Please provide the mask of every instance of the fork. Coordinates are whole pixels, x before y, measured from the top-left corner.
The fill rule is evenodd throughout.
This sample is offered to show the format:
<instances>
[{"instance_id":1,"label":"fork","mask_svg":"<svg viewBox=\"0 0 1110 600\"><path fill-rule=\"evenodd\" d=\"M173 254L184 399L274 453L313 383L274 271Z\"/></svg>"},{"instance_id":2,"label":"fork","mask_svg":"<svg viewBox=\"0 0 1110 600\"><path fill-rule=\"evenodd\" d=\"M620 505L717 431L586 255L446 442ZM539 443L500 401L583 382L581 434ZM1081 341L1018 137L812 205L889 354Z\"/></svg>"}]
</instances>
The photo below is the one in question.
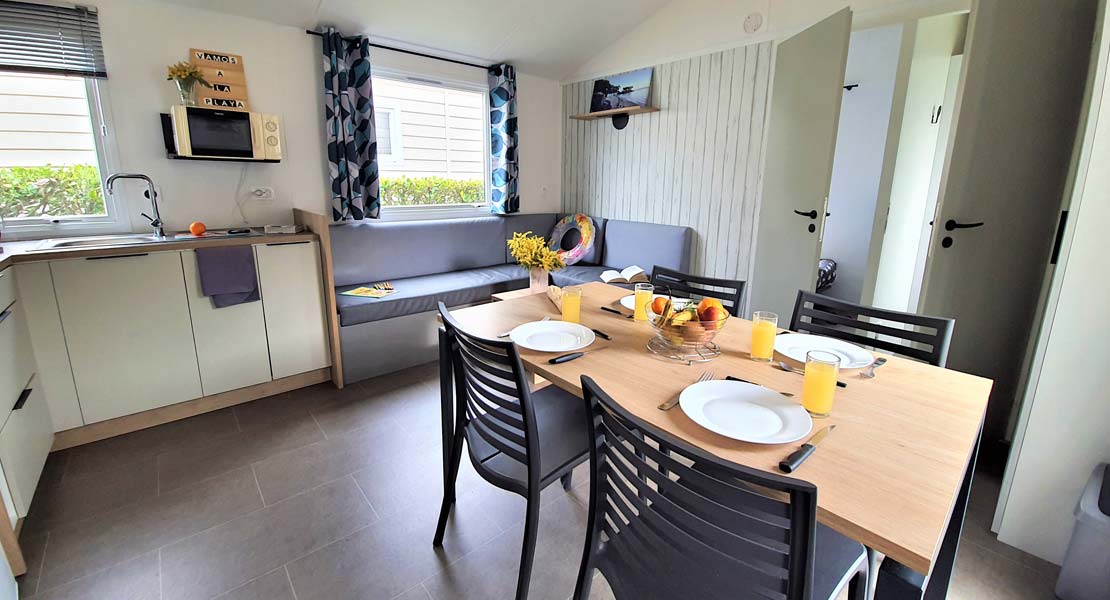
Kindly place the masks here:
<instances>
[{"instance_id":1,"label":"fork","mask_svg":"<svg viewBox=\"0 0 1110 600\"><path fill-rule=\"evenodd\" d=\"M675 407L679 402L680 398L680 394L673 398L660 404L657 408L660 410L666 411ZM706 371L694 382L698 383L714 379L714 375L712 371Z\"/></svg>"},{"instance_id":2,"label":"fork","mask_svg":"<svg viewBox=\"0 0 1110 600\"><path fill-rule=\"evenodd\" d=\"M512 330L502 333L497 336L499 338L505 338L510 336ZM549 316L545 316L541 321L541 322L545 322L550 320L552 318Z\"/></svg>"},{"instance_id":3,"label":"fork","mask_svg":"<svg viewBox=\"0 0 1110 600\"><path fill-rule=\"evenodd\" d=\"M371 287L376 290L394 290L392 282L387 281L385 282L374 283Z\"/></svg>"},{"instance_id":4,"label":"fork","mask_svg":"<svg viewBox=\"0 0 1110 600\"><path fill-rule=\"evenodd\" d=\"M866 371L860 371L860 377L869 379L875 377L875 369L883 365L887 362L887 358L879 357L872 363Z\"/></svg>"}]
</instances>

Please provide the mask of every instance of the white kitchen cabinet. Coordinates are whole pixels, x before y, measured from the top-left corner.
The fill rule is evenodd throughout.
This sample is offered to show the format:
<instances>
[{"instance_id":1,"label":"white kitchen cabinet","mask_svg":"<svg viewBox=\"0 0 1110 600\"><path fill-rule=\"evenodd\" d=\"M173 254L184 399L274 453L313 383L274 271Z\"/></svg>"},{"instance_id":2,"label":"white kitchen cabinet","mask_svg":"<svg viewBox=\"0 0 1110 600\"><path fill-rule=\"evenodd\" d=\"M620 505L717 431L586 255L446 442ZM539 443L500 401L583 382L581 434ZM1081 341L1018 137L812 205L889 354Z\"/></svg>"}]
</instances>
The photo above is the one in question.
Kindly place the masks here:
<instances>
[{"instance_id":1,"label":"white kitchen cabinet","mask_svg":"<svg viewBox=\"0 0 1110 600\"><path fill-rule=\"evenodd\" d=\"M328 339L328 331L321 279L319 245L315 241L257 244L256 250L272 372L275 379L327 367L331 364Z\"/></svg>"},{"instance_id":2,"label":"white kitchen cabinet","mask_svg":"<svg viewBox=\"0 0 1110 600\"><path fill-rule=\"evenodd\" d=\"M20 518L27 515L37 484L53 442L53 427L43 394L36 379L32 379L9 414L0 432L0 461L11 497Z\"/></svg>"},{"instance_id":3,"label":"white kitchen cabinet","mask_svg":"<svg viewBox=\"0 0 1110 600\"><path fill-rule=\"evenodd\" d=\"M127 255L51 261L51 268L63 328L84 421L88 424L194 399L202 395L200 379L180 256L178 252L153 252Z\"/></svg>"},{"instance_id":4,"label":"white kitchen cabinet","mask_svg":"<svg viewBox=\"0 0 1110 600\"><path fill-rule=\"evenodd\" d=\"M21 303L17 301L8 306L0 308L0 419L14 404L35 370L33 354L21 309Z\"/></svg>"},{"instance_id":5,"label":"white kitchen cabinet","mask_svg":"<svg viewBox=\"0 0 1110 600\"><path fill-rule=\"evenodd\" d=\"M54 431L60 431L84 425L78 400L49 264L48 262L22 263L11 268L16 271L18 294L34 351L34 357L37 367L37 379L46 399L54 426Z\"/></svg>"},{"instance_id":6,"label":"white kitchen cabinet","mask_svg":"<svg viewBox=\"0 0 1110 600\"><path fill-rule=\"evenodd\" d=\"M262 303L258 301L220 308L214 308L211 298L204 296L198 271L195 250L181 251L182 262L202 387L205 396L266 382L272 380L266 336L266 327Z\"/></svg>"}]
</instances>

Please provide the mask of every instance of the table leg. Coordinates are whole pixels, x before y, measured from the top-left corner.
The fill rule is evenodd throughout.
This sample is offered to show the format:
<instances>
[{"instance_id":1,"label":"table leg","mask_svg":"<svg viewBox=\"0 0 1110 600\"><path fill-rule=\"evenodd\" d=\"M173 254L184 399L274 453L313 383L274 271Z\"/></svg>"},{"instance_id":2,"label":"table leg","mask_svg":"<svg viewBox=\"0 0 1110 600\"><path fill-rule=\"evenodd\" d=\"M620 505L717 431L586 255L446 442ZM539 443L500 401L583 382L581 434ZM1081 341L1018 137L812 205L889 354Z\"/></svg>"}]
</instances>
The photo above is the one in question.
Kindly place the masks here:
<instances>
[{"instance_id":1,"label":"table leg","mask_svg":"<svg viewBox=\"0 0 1110 600\"><path fill-rule=\"evenodd\" d=\"M943 600L947 595L953 572L970 494L971 486L979 448L979 440L977 439L960 489L956 501L951 518L931 573L927 578L888 558L883 560L879 570L874 597L877 600L907 599L918 600Z\"/></svg>"},{"instance_id":2,"label":"table leg","mask_svg":"<svg viewBox=\"0 0 1110 600\"><path fill-rule=\"evenodd\" d=\"M451 450L454 431L453 378L450 342L445 330L442 326L439 330L439 366L441 409L441 436L443 459L443 476L444 490L449 489Z\"/></svg>"}]
</instances>

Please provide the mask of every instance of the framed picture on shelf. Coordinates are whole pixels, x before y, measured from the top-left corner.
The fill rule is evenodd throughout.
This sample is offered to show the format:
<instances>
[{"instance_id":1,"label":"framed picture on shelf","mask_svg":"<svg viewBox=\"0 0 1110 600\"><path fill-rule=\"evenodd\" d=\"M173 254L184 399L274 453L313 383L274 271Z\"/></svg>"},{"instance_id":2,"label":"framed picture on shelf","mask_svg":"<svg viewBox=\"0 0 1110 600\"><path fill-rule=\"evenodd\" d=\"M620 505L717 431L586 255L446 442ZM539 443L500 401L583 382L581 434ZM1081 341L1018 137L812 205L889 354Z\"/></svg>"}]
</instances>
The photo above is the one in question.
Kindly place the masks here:
<instances>
[{"instance_id":1,"label":"framed picture on shelf","mask_svg":"<svg viewBox=\"0 0 1110 600\"><path fill-rule=\"evenodd\" d=\"M647 67L594 80L590 111L592 113L624 108L641 107L647 107L650 99L650 93L653 68Z\"/></svg>"}]
</instances>

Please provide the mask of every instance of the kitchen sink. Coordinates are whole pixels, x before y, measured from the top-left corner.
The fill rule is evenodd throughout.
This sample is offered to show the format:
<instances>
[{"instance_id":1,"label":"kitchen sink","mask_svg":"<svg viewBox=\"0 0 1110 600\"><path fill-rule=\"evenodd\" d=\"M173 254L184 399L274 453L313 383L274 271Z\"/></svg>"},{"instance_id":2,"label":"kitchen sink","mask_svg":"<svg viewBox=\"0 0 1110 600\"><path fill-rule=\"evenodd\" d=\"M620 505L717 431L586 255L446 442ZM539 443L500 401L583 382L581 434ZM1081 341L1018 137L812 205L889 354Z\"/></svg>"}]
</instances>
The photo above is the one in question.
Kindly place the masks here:
<instances>
[{"instance_id":1,"label":"kitchen sink","mask_svg":"<svg viewBox=\"0 0 1110 600\"><path fill-rule=\"evenodd\" d=\"M53 240L46 240L39 250L87 247L113 246L171 241L173 239L161 238L146 234L146 235L102 236L96 237Z\"/></svg>"}]
</instances>

